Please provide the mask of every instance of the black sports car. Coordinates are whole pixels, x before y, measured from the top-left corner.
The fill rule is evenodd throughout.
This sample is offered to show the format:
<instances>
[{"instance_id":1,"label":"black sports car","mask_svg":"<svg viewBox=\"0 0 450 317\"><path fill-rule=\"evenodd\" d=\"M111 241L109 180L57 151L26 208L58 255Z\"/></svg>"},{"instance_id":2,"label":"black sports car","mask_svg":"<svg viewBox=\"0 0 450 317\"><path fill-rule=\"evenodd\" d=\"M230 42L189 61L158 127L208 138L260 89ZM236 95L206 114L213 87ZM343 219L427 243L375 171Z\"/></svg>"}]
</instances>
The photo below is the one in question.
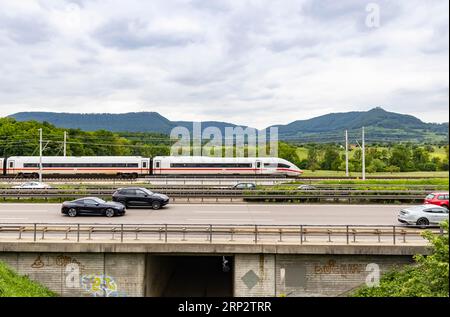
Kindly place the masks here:
<instances>
[{"instance_id":1,"label":"black sports car","mask_svg":"<svg viewBox=\"0 0 450 317\"><path fill-rule=\"evenodd\" d=\"M126 211L125 210L125 206L119 203L115 202L107 202L99 198L95 197L86 197L70 201L64 202L61 209L61 213L65 214L71 217L74 217L78 215L103 215L108 217L112 217L118 215L124 215Z\"/></svg>"},{"instance_id":2,"label":"black sports car","mask_svg":"<svg viewBox=\"0 0 450 317\"><path fill-rule=\"evenodd\" d=\"M158 209L168 204L169 202L169 197L163 194L155 193L145 188L133 187L126 188L121 188L114 192L112 197L113 201L121 203L127 207L127 208L133 206L140 207L149 206L153 209Z\"/></svg>"}]
</instances>

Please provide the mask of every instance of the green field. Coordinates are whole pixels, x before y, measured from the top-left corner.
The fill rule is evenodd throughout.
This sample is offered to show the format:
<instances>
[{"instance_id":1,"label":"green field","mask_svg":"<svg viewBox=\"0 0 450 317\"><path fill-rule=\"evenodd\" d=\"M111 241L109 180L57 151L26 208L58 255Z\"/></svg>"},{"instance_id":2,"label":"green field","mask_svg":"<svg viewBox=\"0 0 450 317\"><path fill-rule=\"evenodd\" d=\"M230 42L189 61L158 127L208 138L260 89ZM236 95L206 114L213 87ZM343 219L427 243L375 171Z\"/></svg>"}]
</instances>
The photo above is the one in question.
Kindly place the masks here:
<instances>
[{"instance_id":1,"label":"green field","mask_svg":"<svg viewBox=\"0 0 450 317\"><path fill-rule=\"evenodd\" d=\"M450 174L446 171L432 171L428 172L396 172L392 173L388 172L366 173L366 176L387 177L412 177L435 178L448 178ZM345 177L345 171L337 171L319 170L313 171L309 170L305 170L301 177ZM350 172L349 175L351 177L361 177L363 172Z\"/></svg>"},{"instance_id":2,"label":"green field","mask_svg":"<svg viewBox=\"0 0 450 317\"><path fill-rule=\"evenodd\" d=\"M432 146L434 152L430 152L430 158L432 158L436 157L442 160L446 159L446 154L445 149L444 147L434 146ZM299 158L299 160L302 160L307 159L308 153L308 149L304 147L299 147L296 149L296 153ZM353 158L356 151L353 150L356 148L350 148L349 153L349 159ZM379 146L375 148L379 151L385 150L389 151L389 147L383 147ZM345 155L345 151L346 150L342 149L339 151L342 156Z\"/></svg>"}]
</instances>

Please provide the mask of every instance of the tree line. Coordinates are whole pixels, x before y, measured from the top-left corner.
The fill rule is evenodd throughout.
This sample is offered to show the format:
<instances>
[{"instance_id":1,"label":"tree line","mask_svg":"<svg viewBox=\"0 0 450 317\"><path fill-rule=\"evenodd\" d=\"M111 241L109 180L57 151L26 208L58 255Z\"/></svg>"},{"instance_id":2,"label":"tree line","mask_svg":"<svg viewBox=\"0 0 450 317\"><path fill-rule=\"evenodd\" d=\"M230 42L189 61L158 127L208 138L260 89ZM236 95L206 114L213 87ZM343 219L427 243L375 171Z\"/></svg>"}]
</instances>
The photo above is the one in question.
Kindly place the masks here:
<instances>
[{"instance_id":1,"label":"tree line","mask_svg":"<svg viewBox=\"0 0 450 317\"><path fill-rule=\"evenodd\" d=\"M38 129L42 127L43 131L44 156L63 155L63 140L64 130L68 133L66 152L67 156L117 156L134 155L146 157L151 157L170 154L171 145L176 141L170 140L168 135L155 133L141 132L112 132L104 130L92 131L83 131L79 129L68 129L58 128L48 122L26 121L17 121L12 118L0 118L0 157L38 155L39 143ZM445 150L445 157L441 158L431 155L437 146L406 143L398 143L390 146L368 145L366 149L366 172L446 171L449 164L449 150L448 145L441 145ZM278 142L278 156L292 162L302 169L319 170L345 170L345 156L341 145L335 144L319 144L311 143L300 146L308 152L305 158L300 158L298 154L299 146L291 143ZM349 171L354 172L361 172L362 156L361 148L350 148ZM225 154L225 147L218 150ZM267 149L259 149L268 153ZM244 153L249 153L247 148Z\"/></svg>"},{"instance_id":2,"label":"tree line","mask_svg":"<svg viewBox=\"0 0 450 317\"><path fill-rule=\"evenodd\" d=\"M448 171L449 167L449 145L439 146L444 149L445 155L443 158L431 155L438 146L426 145L421 145L409 143L398 143L387 147L380 147L376 145L372 145L366 146L365 157L366 171L370 173L377 172L400 172L423 171ZM296 163L300 168L313 170L328 170L345 171L346 166L345 161L345 153L340 145L330 144L309 144L304 147L307 149L307 157L301 160L297 159ZM360 147L355 147L349 150L349 171L354 172L359 172L362 168L362 151Z\"/></svg>"}]
</instances>

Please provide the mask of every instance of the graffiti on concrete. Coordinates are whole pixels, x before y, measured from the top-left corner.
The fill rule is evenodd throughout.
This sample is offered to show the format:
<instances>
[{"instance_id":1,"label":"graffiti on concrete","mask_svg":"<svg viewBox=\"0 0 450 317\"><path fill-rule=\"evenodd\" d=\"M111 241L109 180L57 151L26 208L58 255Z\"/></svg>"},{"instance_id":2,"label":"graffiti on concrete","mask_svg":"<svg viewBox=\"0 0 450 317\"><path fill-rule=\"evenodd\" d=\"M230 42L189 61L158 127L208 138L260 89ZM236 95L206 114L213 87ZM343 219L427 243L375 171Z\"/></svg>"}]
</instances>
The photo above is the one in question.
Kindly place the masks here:
<instances>
[{"instance_id":1,"label":"graffiti on concrete","mask_svg":"<svg viewBox=\"0 0 450 317\"><path fill-rule=\"evenodd\" d=\"M32 268L41 268L45 266L45 264L41 258L41 255L38 255L37 257L31 265Z\"/></svg>"},{"instance_id":2,"label":"graffiti on concrete","mask_svg":"<svg viewBox=\"0 0 450 317\"><path fill-rule=\"evenodd\" d=\"M365 272L365 268L366 266L362 264L350 264L346 263L340 264L336 264L336 261L332 260L329 260L327 264L323 265L318 265L317 263L314 267L314 270L315 274L339 274L343 275L350 274L359 274L363 272Z\"/></svg>"},{"instance_id":3,"label":"graffiti on concrete","mask_svg":"<svg viewBox=\"0 0 450 317\"><path fill-rule=\"evenodd\" d=\"M81 277L81 286L86 292L92 296L97 297L113 297L126 296L118 291L118 286L113 277L105 275L89 274L90 275L85 275Z\"/></svg>"},{"instance_id":4,"label":"graffiti on concrete","mask_svg":"<svg viewBox=\"0 0 450 317\"><path fill-rule=\"evenodd\" d=\"M61 254L55 257L53 256L38 254L36 258L31 265L31 268L39 269L44 267L46 266L50 267L55 266L60 267L64 267L69 264L74 263L72 264L77 264L82 270L84 267L76 258L69 256Z\"/></svg>"},{"instance_id":5,"label":"graffiti on concrete","mask_svg":"<svg viewBox=\"0 0 450 317\"><path fill-rule=\"evenodd\" d=\"M55 262L56 266L64 267L68 265L69 264L76 264L82 269L85 267L76 259L72 257L64 255L60 255L56 257Z\"/></svg>"}]
</instances>

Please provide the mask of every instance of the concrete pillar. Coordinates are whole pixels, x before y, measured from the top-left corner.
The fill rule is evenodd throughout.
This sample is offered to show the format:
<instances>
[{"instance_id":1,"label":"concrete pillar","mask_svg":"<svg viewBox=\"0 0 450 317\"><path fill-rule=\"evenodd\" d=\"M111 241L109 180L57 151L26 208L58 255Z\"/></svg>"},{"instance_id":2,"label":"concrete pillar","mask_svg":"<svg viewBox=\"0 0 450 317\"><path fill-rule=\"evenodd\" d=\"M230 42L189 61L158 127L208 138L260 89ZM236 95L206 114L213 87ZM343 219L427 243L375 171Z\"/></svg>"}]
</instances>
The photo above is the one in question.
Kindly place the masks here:
<instances>
[{"instance_id":1,"label":"concrete pillar","mask_svg":"<svg viewBox=\"0 0 450 317\"><path fill-rule=\"evenodd\" d=\"M275 255L261 254L236 254L234 260L234 266L235 270L234 277L234 297L258 297L275 296L275 287L276 283L275 276Z\"/></svg>"}]
</instances>

